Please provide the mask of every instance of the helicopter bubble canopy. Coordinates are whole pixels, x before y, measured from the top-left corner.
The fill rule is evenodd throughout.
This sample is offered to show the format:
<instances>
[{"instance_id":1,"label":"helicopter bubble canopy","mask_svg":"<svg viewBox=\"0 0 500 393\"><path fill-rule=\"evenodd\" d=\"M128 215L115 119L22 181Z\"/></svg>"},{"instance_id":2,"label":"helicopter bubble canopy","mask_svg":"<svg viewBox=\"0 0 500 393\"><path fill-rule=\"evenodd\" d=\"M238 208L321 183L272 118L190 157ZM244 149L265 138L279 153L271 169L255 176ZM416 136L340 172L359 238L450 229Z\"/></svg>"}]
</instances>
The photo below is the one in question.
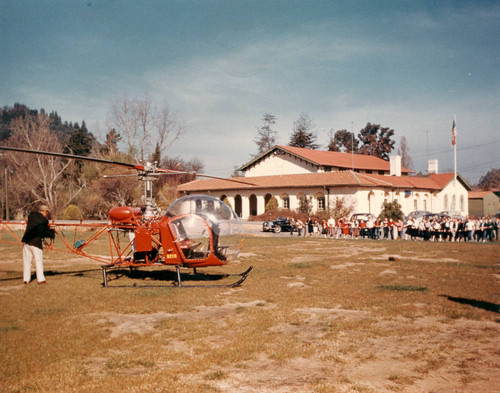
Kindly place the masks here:
<instances>
[{"instance_id":1,"label":"helicopter bubble canopy","mask_svg":"<svg viewBox=\"0 0 500 393\"><path fill-rule=\"evenodd\" d=\"M176 200L167 210L166 215L170 217L182 216L183 227L186 232L184 235L190 238L199 238L200 227L200 223L189 215L196 215L202 218L212 231L212 237L214 241L213 247L216 254L223 255L227 259L237 256L241 248L243 229L240 221L233 209L220 199L206 195L193 194L182 197Z\"/></svg>"}]
</instances>

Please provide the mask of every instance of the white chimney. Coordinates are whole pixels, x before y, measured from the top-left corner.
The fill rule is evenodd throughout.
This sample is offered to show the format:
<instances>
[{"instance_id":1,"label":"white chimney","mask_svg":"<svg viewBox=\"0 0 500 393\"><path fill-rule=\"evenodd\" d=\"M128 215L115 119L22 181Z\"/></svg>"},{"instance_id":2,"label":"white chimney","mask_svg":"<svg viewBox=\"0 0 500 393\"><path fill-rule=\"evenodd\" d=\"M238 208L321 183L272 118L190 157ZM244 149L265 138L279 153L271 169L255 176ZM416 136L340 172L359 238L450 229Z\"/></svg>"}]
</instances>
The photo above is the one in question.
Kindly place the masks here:
<instances>
[{"instance_id":1,"label":"white chimney","mask_svg":"<svg viewBox=\"0 0 500 393\"><path fill-rule=\"evenodd\" d=\"M401 157L400 155L396 155L394 156L390 156L390 176L401 176Z\"/></svg>"},{"instance_id":2,"label":"white chimney","mask_svg":"<svg viewBox=\"0 0 500 393\"><path fill-rule=\"evenodd\" d=\"M438 160L436 159L431 159L433 160L428 160L428 174L438 174Z\"/></svg>"}]
</instances>

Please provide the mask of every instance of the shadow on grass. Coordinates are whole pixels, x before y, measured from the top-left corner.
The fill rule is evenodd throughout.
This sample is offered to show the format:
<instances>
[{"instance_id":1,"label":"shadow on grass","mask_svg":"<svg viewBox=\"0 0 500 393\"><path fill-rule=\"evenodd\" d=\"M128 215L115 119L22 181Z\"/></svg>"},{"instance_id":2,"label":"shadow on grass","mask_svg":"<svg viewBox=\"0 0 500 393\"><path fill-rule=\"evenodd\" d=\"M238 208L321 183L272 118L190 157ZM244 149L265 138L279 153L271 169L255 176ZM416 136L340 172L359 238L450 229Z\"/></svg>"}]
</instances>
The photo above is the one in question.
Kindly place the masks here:
<instances>
[{"instance_id":1,"label":"shadow on grass","mask_svg":"<svg viewBox=\"0 0 500 393\"><path fill-rule=\"evenodd\" d=\"M483 309L484 310L493 312L499 314L500 312L500 305L494 303L483 301L482 301L471 299L455 297L445 295L441 295L439 296L444 297L451 301L458 303L463 304L469 305L474 307Z\"/></svg>"},{"instance_id":2,"label":"shadow on grass","mask_svg":"<svg viewBox=\"0 0 500 393\"><path fill-rule=\"evenodd\" d=\"M167 269L155 270L143 270L135 268L116 268L107 270L107 283L124 284L123 286L146 286L155 283L159 286L177 286L177 271ZM182 283L191 284L195 284L216 282L232 276L236 276L240 277L248 273L248 271L242 274L229 274L181 272L180 275ZM97 274L102 277L102 268L94 269L68 271L60 271L48 270L44 272L46 277L68 276L79 277L95 277ZM15 276L0 279L0 282L15 281L23 281L22 275L16 274ZM231 285L224 282L220 285L227 286ZM36 279L36 275L32 274L32 280ZM133 282L140 281L141 283Z\"/></svg>"},{"instance_id":3,"label":"shadow on grass","mask_svg":"<svg viewBox=\"0 0 500 393\"><path fill-rule=\"evenodd\" d=\"M162 283L170 282L174 286L177 282L177 275L176 271L166 269L162 270L153 270L127 269L110 269L107 273L107 278L108 282L115 282L120 279L125 278L133 280L139 280L151 283L153 282ZM196 274L189 272L182 272L180 274L182 282L208 282L221 280L229 276L225 274L206 274L197 272Z\"/></svg>"},{"instance_id":4,"label":"shadow on grass","mask_svg":"<svg viewBox=\"0 0 500 393\"><path fill-rule=\"evenodd\" d=\"M86 273L92 272L93 273L100 273L101 269L86 269L88 270L66 271L58 271L48 270L43 272L46 277L51 277L63 275L71 275L77 277L84 277ZM17 275L12 277L0 279L0 282L17 281L23 281L23 275ZM32 273L31 277L32 281L36 279L36 275ZM14 273L13 271L9 273ZM17 273L19 272L14 272Z\"/></svg>"}]
</instances>

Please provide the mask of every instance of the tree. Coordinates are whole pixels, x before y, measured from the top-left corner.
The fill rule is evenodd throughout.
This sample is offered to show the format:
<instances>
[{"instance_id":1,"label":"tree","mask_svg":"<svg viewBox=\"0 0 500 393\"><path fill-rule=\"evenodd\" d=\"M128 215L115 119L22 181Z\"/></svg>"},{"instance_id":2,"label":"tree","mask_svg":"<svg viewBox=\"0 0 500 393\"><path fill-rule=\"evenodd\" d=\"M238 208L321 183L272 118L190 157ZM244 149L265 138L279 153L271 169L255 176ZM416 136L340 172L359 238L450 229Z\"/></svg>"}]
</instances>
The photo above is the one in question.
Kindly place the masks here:
<instances>
[{"instance_id":1,"label":"tree","mask_svg":"<svg viewBox=\"0 0 500 393\"><path fill-rule=\"evenodd\" d=\"M177 190L177 186L190 181L195 180L195 176L190 173L161 176L155 184L154 195L158 203L166 206L170 205L173 201L179 197ZM167 157L161 161L161 168L187 172L203 173L204 168L203 164L196 158L187 161L178 157Z\"/></svg>"},{"instance_id":2,"label":"tree","mask_svg":"<svg viewBox=\"0 0 500 393\"><path fill-rule=\"evenodd\" d=\"M304 215L309 215L312 213L313 205L312 201L312 197L307 198L306 196L303 196L299 198L299 205L297 209L297 213L306 214Z\"/></svg>"},{"instance_id":3,"label":"tree","mask_svg":"<svg viewBox=\"0 0 500 393\"><path fill-rule=\"evenodd\" d=\"M334 218L338 219L349 216L354 210L354 204L350 201L347 200L346 197L340 197L336 196L334 204L330 208L330 213Z\"/></svg>"},{"instance_id":4,"label":"tree","mask_svg":"<svg viewBox=\"0 0 500 393\"><path fill-rule=\"evenodd\" d=\"M276 145L278 137L277 136L277 132L270 127L276 123L276 117L271 114L266 112L262 117L263 125L257 129L258 135L254 140L257 145L258 149L258 154L263 153L271 148Z\"/></svg>"},{"instance_id":5,"label":"tree","mask_svg":"<svg viewBox=\"0 0 500 393\"><path fill-rule=\"evenodd\" d=\"M407 144L406 138L402 135L400 142L400 146L398 150L398 155L402 156L401 157L401 163L402 167L412 170L413 168L413 161L410 155L409 154L409 148Z\"/></svg>"},{"instance_id":6,"label":"tree","mask_svg":"<svg viewBox=\"0 0 500 393\"><path fill-rule=\"evenodd\" d=\"M19 103L15 103L13 107L4 106L0 111L1 115L0 120L0 141L8 139L12 133L11 124L12 121L17 118L35 117L38 113L38 111L29 109L27 106Z\"/></svg>"},{"instance_id":7,"label":"tree","mask_svg":"<svg viewBox=\"0 0 500 393\"><path fill-rule=\"evenodd\" d=\"M383 202L382 209L380 216L379 216L381 220L386 219L384 218L396 220L405 218L404 217L404 215L401 209L401 205L396 201L392 201L394 202Z\"/></svg>"},{"instance_id":8,"label":"tree","mask_svg":"<svg viewBox=\"0 0 500 393\"><path fill-rule=\"evenodd\" d=\"M122 139L121 135L117 132L115 128L112 128L106 135L106 139L104 145L101 149L101 153L106 155L110 154L112 155L117 153L118 149L118 142Z\"/></svg>"},{"instance_id":9,"label":"tree","mask_svg":"<svg viewBox=\"0 0 500 393\"><path fill-rule=\"evenodd\" d=\"M69 141L66 147L65 152L70 154L82 156L87 156L90 154L92 147L94 138L92 134L88 132L84 120L81 127L75 128L72 132L70 136Z\"/></svg>"},{"instance_id":10,"label":"tree","mask_svg":"<svg viewBox=\"0 0 500 393\"><path fill-rule=\"evenodd\" d=\"M65 168L69 165L69 161L64 162L59 158L48 156L25 154L16 154L9 151L7 158L9 165L15 172L17 181L13 185L17 194L24 196L24 208L27 209L30 203L42 202L48 205L52 212L56 212L60 207L69 201L58 201L62 195L60 191L62 186L61 178ZM56 135L50 128L50 118L42 111L39 115L13 119L11 123L12 134L8 140L9 147L20 147L35 150L57 152L62 153L63 149Z\"/></svg>"},{"instance_id":11,"label":"tree","mask_svg":"<svg viewBox=\"0 0 500 393\"><path fill-rule=\"evenodd\" d=\"M121 97L116 98L111 104L111 121L110 128L114 128L119 134L124 136L127 144L128 153L133 155L136 161L144 161L145 157L153 153L148 147L158 145L160 152L164 152L184 134L184 126L176 118L167 104L154 104L149 96L146 92L143 99L130 99L126 94Z\"/></svg>"},{"instance_id":12,"label":"tree","mask_svg":"<svg viewBox=\"0 0 500 393\"><path fill-rule=\"evenodd\" d=\"M394 134L394 130L390 129L387 127L383 128L379 125L368 123L367 124L364 129L362 129L358 135L358 137L362 144L359 150L360 154L370 155L379 157L385 160L389 160L389 153L393 150L395 142L391 138Z\"/></svg>"},{"instance_id":13,"label":"tree","mask_svg":"<svg viewBox=\"0 0 500 393\"><path fill-rule=\"evenodd\" d=\"M483 190L500 189L500 168L494 168L490 170L485 174L485 175L480 178L478 186Z\"/></svg>"},{"instance_id":14,"label":"tree","mask_svg":"<svg viewBox=\"0 0 500 393\"><path fill-rule=\"evenodd\" d=\"M313 131L315 126L313 122L309 117L307 113L302 113L297 121L294 122L293 132L290 138L289 146L292 146L311 149L318 149L320 145L316 144L317 136L315 132Z\"/></svg>"},{"instance_id":15,"label":"tree","mask_svg":"<svg viewBox=\"0 0 500 393\"><path fill-rule=\"evenodd\" d=\"M357 153L359 148L359 140L355 137L353 133L344 129L336 131L333 136L333 129L330 133L330 141L328 147L328 151L347 152L352 152Z\"/></svg>"},{"instance_id":16,"label":"tree","mask_svg":"<svg viewBox=\"0 0 500 393\"><path fill-rule=\"evenodd\" d=\"M278 210L279 206L279 205L278 201L275 196L272 196L266 204L265 207L265 212Z\"/></svg>"}]
</instances>

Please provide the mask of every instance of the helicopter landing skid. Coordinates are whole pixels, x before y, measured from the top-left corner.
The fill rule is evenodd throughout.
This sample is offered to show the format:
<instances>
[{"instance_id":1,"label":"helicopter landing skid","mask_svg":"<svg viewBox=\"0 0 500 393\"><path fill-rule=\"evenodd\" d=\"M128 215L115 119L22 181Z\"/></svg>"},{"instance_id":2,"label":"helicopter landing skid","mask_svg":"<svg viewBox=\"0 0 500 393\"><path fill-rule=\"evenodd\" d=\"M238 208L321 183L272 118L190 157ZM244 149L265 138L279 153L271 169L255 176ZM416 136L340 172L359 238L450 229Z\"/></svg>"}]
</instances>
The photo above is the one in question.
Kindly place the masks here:
<instances>
[{"instance_id":1,"label":"helicopter landing skid","mask_svg":"<svg viewBox=\"0 0 500 393\"><path fill-rule=\"evenodd\" d=\"M251 266L245 271L241 273L231 274L227 274L219 275L220 278L233 277L240 277L236 282L228 284L224 284L192 285L183 285L181 280L180 267L176 265L177 281L172 285L138 285L134 283L133 285L108 285L107 274L107 270L110 266L102 266L103 282L102 286L106 288L129 287L145 288L164 287L191 288L232 288L237 287L243 283L253 268L253 266Z\"/></svg>"},{"instance_id":2,"label":"helicopter landing skid","mask_svg":"<svg viewBox=\"0 0 500 393\"><path fill-rule=\"evenodd\" d=\"M237 281L231 284L224 284L202 285L183 285L180 276L180 267L176 265L177 279L177 287L192 288L204 288L202 287L211 288L215 288L219 287L224 288L231 288L236 287L240 285L245 281L248 275L253 268L253 266L251 266L245 271L241 273L233 274L226 274L222 275L223 278L228 277L241 277ZM196 269L195 272L196 274Z\"/></svg>"}]
</instances>

